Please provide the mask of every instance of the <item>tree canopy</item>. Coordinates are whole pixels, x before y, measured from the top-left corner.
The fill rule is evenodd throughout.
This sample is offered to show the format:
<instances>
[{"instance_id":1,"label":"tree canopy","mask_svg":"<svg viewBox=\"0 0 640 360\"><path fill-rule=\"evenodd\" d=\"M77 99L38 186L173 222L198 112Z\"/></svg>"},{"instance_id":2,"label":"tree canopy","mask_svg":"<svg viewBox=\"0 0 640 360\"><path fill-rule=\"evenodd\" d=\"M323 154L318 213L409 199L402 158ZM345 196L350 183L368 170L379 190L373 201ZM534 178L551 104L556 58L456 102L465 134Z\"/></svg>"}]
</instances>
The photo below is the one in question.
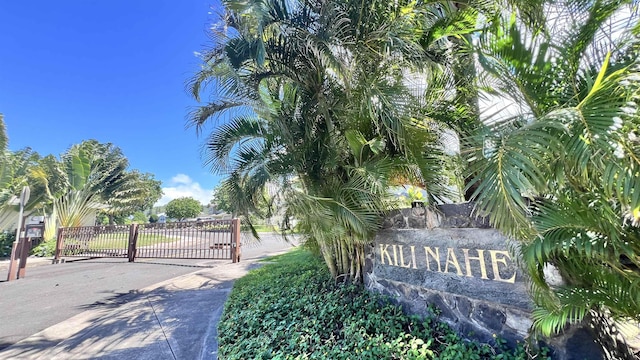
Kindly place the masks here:
<instances>
[{"instance_id":1,"label":"tree canopy","mask_svg":"<svg viewBox=\"0 0 640 360\"><path fill-rule=\"evenodd\" d=\"M219 184L214 188L211 201L210 203L218 210L223 211L227 213L232 214L237 212L235 207L230 198L230 194L229 194L227 189L222 185L224 184Z\"/></svg>"},{"instance_id":2,"label":"tree canopy","mask_svg":"<svg viewBox=\"0 0 640 360\"><path fill-rule=\"evenodd\" d=\"M14 207L9 201L20 194L22 187L28 185L31 190L31 197L25 209L30 213L47 216L48 227L45 237L52 237L58 226L78 226L94 215L98 211L103 211L112 216L126 217L138 211L149 209L162 195L161 183L150 174L128 169L129 165L128 161L120 149L111 143L100 143L95 140L88 140L72 146L58 158L52 155L42 157L28 148L13 152L6 150L6 136L3 123L0 118L0 144L2 148L0 155L0 228L9 229L15 222Z\"/></svg>"},{"instance_id":3,"label":"tree canopy","mask_svg":"<svg viewBox=\"0 0 640 360\"><path fill-rule=\"evenodd\" d=\"M202 204L197 200L191 197L181 197L170 201L165 208L166 215L170 218L182 220L188 218L193 218L202 212Z\"/></svg>"},{"instance_id":4,"label":"tree canopy","mask_svg":"<svg viewBox=\"0 0 640 360\"><path fill-rule=\"evenodd\" d=\"M60 156L60 161L51 155L43 158L31 172L38 181L44 185L44 190L50 205L42 210L48 214L54 222L59 222L60 226L78 226L100 210L111 216L124 217L149 207L161 196L160 182L155 180L151 174L142 174L136 170L128 170L128 161L120 149L110 143L100 143L95 140L88 140L72 146Z\"/></svg>"},{"instance_id":5,"label":"tree canopy","mask_svg":"<svg viewBox=\"0 0 640 360\"><path fill-rule=\"evenodd\" d=\"M122 184L107 198L106 202L109 207L105 212L110 215L115 216L127 216L139 212L151 209L156 202L162 197L162 192L161 181L155 179L152 173L142 173L137 170L127 171L124 177Z\"/></svg>"}]
</instances>

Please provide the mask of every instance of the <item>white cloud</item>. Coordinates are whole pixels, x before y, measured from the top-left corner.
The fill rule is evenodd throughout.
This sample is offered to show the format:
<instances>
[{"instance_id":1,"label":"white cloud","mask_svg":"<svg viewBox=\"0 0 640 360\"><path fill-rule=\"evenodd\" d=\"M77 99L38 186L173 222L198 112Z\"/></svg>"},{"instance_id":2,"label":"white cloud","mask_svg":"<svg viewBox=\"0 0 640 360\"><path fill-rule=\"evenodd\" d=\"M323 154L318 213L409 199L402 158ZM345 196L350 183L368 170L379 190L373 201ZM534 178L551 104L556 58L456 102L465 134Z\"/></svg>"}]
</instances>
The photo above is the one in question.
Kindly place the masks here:
<instances>
[{"instance_id":1,"label":"white cloud","mask_svg":"<svg viewBox=\"0 0 640 360\"><path fill-rule=\"evenodd\" d=\"M203 189L199 183L195 181L185 174L178 174L172 178L168 186L162 188L163 192L161 199L156 202L155 206L160 206L165 205L172 200L181 197L192 197L204 204L208 204L212 197L213 189Z\"/></svg>"},{"instance_id":2,"label":"white cloud","mask_svg":"<svg viewBox=\"0 0 640 360\"><path fill-rule=\"evenodd\" d=\"M181 184L188 185L193 183L193 181L188 175L184 174L178 174L171 179L171 184Z\"/></svg>"}]
</instances>

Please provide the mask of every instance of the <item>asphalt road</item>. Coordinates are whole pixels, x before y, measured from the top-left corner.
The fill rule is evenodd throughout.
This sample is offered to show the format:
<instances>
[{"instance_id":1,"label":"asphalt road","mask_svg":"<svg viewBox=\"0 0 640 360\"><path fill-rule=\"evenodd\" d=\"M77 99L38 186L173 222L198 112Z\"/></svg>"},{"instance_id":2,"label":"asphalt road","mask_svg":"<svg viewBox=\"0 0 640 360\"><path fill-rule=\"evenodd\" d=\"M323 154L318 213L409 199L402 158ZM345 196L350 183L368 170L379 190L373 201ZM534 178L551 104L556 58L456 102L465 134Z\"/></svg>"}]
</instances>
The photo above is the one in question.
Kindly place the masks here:
<instances>
[{"instance_id":1,"label":"asphalt road","mask_svg":"<svg viewBox=\"0 0 640 360\"><path fill-rule=\"evenodd\" d=\"M27 337L91 308L105 304L128 302L133 297L137 290L171 278L193 272L203 267L216 267L223 264L228 264L231 260L185 260L163 259L137 259L135 263L128 263L126 259L92 259L53 265L28 266L25 278L10 282L0 282L0 350ZM244 243L242 251L242 259L257 258L285 250L292 246L277 235L263 234L260 243ZM6 268L0 265L0 279L6 279Z\"/></svg>"}]
</instances>

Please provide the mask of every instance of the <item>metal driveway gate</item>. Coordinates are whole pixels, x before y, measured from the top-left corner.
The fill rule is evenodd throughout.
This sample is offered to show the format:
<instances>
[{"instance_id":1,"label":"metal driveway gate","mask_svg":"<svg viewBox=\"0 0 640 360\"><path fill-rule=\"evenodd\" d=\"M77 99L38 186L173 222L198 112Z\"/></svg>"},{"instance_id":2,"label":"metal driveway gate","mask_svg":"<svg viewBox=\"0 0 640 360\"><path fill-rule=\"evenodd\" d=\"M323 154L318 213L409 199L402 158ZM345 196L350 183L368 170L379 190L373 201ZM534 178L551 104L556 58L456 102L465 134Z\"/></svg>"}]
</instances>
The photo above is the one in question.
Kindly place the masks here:
<instances>
[{"instance_id":1,"label":"metal driveway gate","mask_svg":"<svg viewBox=\"0 0 640 360\"><path fill-rule=\"evenodd\" d=\"M127 257L130 263L137 258L207 259L230 259L234 262L239 262L241 253L240 236L240 219L231 220L219 220L126 225L97 226L66 228L59 228L54 261L58 261L65 257Z\"/></svg>"}]
</instances>

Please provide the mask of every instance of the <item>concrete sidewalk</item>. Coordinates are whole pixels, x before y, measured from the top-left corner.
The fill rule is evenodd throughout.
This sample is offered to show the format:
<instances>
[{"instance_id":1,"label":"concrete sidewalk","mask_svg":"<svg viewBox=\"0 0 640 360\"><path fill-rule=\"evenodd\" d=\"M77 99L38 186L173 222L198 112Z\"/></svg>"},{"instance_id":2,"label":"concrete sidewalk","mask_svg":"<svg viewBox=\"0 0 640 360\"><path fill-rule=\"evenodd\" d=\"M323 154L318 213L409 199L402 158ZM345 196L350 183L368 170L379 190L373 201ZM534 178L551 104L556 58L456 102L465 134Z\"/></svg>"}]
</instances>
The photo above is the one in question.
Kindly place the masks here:
<instances>
[{"instance_id":1,"label":"concrete sidewalk","mask_svg":"<svg viewBox=\"0 0 640 360\"><path fill-rule=\"evenodd\" d=\"M165 281L123 296L119 296L56 325L50 327L7 348L0 352L0 359L181 359L217 359L217 325L226 300L235 280L245 275L249 270L259 267L258 258L202 270Z\"/></svg>"},{"instance_id":2,"label":"concrete sidewalk","mask_svg":"<svg viewBox=\"0 0 640 360\"><path fill-rule=\"evenodd\" d=\"M29 256L27 259L27 269L39 266L52 264L53 260L53 257L45 257ZM10 261L9 258L0 258L0 278L3 278L7 276Z\"/></svg>"}]
</instances>

